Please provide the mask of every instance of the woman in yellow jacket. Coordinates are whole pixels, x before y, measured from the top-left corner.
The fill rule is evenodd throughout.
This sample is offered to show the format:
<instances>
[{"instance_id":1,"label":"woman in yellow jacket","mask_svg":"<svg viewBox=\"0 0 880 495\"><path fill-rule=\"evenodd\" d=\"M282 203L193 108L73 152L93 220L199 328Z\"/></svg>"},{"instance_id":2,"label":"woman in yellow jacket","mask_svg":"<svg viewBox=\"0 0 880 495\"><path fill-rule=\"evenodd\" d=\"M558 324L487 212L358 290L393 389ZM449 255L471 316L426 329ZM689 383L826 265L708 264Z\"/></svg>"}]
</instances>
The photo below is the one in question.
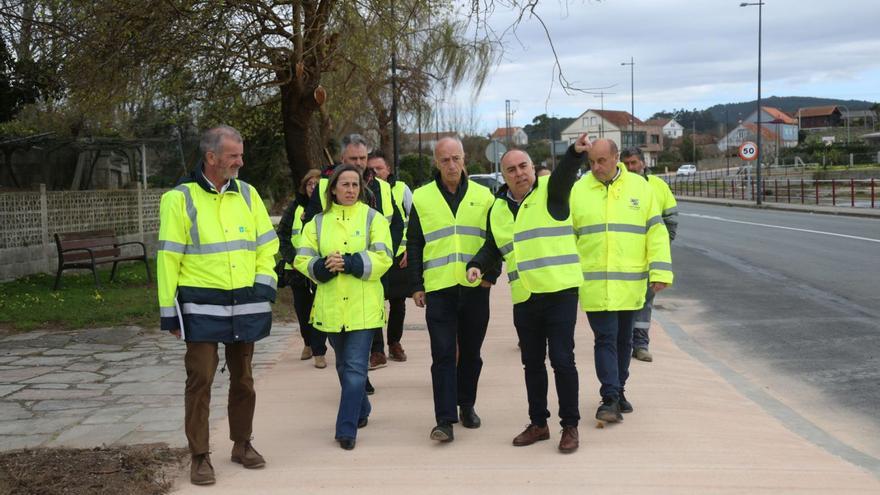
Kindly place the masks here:
<instances>
[{"instance_id":1,"label":"woman in yellow jacket","mask_svg":"<svg viewBox=\"0 0 880 495\"><path fill-rule=\"evenodd\" d=\"M337 417L335 438L343 449L350 450L355 447L357 429L366 426L371 408L365 389L373 331L383 327L386 319L383 290L380 278L389 268L393 260L389 223L382 215L365 204L365 188L361 172L355 166L344 165L336 168L328 184L325 210L305 225L294 263L296 269L316 282L317 288L310 321L316 330L326 333L336 355L336 368L341 386L341 398Z\"/></svg>"}]
</instances>

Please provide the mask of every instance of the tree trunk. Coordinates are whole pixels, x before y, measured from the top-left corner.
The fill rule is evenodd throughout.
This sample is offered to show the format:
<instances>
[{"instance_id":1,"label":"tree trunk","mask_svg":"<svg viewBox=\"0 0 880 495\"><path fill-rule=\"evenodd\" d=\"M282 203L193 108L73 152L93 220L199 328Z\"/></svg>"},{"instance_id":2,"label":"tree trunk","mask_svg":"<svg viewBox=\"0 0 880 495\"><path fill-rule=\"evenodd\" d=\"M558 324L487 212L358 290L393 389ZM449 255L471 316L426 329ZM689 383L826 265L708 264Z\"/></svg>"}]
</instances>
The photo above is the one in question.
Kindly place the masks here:
<instances>
[{"instance_id":1,"label":"tree trunk","mask_svg":"<svg viewBox=\"0 0 880 495\"><path fill-rule=\"evenodd\" d=\"M312 132L312 120L318 108L313 96L314 88L306 91L297 91L297 85L294 80L281 85L282 127L287 158L294 189L298 187L302 179L310 168L321 168L322 160L322 147L316 142Z\"/></svg>"}]
</instances>

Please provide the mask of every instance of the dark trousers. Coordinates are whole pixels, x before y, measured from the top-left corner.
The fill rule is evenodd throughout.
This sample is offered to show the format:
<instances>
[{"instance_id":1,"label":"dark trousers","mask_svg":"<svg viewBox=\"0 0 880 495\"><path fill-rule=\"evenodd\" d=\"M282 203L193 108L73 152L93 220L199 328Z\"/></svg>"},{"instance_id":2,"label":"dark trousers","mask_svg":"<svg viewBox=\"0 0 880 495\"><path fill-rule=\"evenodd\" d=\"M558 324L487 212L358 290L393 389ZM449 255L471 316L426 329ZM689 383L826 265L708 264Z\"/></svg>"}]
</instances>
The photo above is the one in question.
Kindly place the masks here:
<instances>
[{"instance_id":1,"label":"dark trousers","mask_svg":"<svg viewBox=\"0 0 880 495\"><path fill-rule=\"evenodd\" d=\"M547 398L548 388L548 377L545 361L548 347L551 365L553 369L559 405L560 425L576 427L580 418L578 404L578 374L575 362L574 347L574 334L578 311L578 295L577 290L545 294L533 294L527 301L514 305L513 318L519 339L529 407L529 416L532 424L545 426L550 415Z\"/></svg>"},{"instance_id":2,"label":"dark trousers","mask_svg":"<svg viewBox=\"0 0 880 495\"><path fill-rule=\"evenodd\" d=\"M476 400L478 382L482 366L480 353L489 320L489 288L456 286L448 289L426 293L426 320L431 344L432 364L431 368L435 413L437 422L458 422L456 406L473 407ZM458 361L456 364L456 346L458 346Z\"/></svg>"},{"instance_id":3,"label":"dark trousers","mask_svg":"<svg viewBox=\"0 0 880 495\"><path fill-rule=\"evenodd\" d=\"M389 346L393 344L399 343L402 337L404 320L406 312L406 297L389 299L390 308L388 317L387 332L387 341ZM374 333L373 338L371 352L384 352L385 344L381 327Z\"/></svg>"},{"instance_id":4,"label":"dark trousers","mask_svg":"<svg viewBox=\"0 0 880 495\"><path fill-rule=\"evenodd\" d=\"M600 393L603 398L619 398L619 394L625 390L625 384L629 374L629 367L631 359L633 326L636 311L601 311L587 313L588 320L594 334L594 356L597 376L601 384Z\"/></svg>"},{"instance_id":5,"label":"dark trousers","mask_svg":"<svg viewBox=\"0 0 880 495\"><path fill-rule=\"evenodd\" d=\"M187 349L184 361L187 375L185 393L185 429L191 455L199 455L209 452L209 418L211 390L218 362L218 344L213 342L186 342ZM251 437L256 395L252 371L252 363L254 343L237 342L224 344L226 363L229 369L230 384L228 398L228 417L230 432L230 439L235 442L249 441Z\"/></svg>"},{"instance_id":6,"label":"dark trousers","mask_svg":"<svg viewBox=\"0 0 880 495\"><path fill-rule=\"evenodd\" d=\"M327 350L326 343L327 338L325 333L318 331L309 323L312 306L314 302L314 294L308 285L303 283L295 282L290 286L293 294L294 309L299 323L301 335L305 345L311 347L314 356L321 356L325 355Z\"/></svg>"},{"instance_id":7,"label":"dark trousers","mask_svg":"<svg viewBox=\"0 0 880 495\"><path fill-rule=\"evenodd\" d=\"M633 348L638 349L648 349L649 343L649 332L651 321L653 302L655 295L649 284L648 285L644 307L636 313L634 324L633 337Z\"/></svg>"}]
</instances>

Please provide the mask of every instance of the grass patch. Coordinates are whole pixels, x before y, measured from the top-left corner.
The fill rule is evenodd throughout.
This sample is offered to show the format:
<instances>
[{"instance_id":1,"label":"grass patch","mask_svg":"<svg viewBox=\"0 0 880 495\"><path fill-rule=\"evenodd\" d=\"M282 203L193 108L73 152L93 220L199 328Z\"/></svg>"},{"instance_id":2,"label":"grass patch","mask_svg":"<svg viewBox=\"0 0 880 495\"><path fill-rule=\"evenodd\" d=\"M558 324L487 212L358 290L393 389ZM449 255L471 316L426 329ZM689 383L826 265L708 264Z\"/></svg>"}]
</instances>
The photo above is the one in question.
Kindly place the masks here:
<instances>
[{"instance_id":1,"label":"grass patch","mask_svg":"<svg viewBox=\"0 0 880 495\"><path fill-rule=\"evenodd\" d=\"M150 260L152 283L147 282L143 263L128 263L119 265L114 282L109 282L110 268L99 268L100 288L95 288L91 272L87 270L65 271L62 277L61 289L57 291L52 290L55 275L39 274L0 284L0 329L22 331L37 329L68 329L134 325L149 328L157 328L159 319L155 260ZM290 321L294 319L291 293L289 287L279 290L277 303L272 308L276 321Z\"/></svg>"},{"instance_id":2,"label":"grass patch","mask_svg":"<svg viewBox=\"0 0 880 495\"><path fill-rule=\"evenodd\" d=\"M117 448L102 447L90 449L39 449L15 451L0 453L0 495L27 494L60 495L162 495L170 492L174 484L174 480L185 466L189 456L186 449L172 449L163 444L126 446Z\"/></svg>"}]
</instances>

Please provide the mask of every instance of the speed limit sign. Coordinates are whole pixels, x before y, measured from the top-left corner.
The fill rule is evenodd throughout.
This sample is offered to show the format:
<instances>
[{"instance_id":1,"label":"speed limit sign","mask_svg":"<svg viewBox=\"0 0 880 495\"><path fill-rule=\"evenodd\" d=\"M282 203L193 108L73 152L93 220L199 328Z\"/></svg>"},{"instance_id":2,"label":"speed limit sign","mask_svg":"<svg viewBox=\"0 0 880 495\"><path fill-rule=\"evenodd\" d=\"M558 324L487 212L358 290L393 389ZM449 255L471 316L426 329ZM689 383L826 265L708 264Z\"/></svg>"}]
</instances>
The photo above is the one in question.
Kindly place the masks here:
<instances>
[{"instance_id":1,"label":"speed limit sign","mask_svg":"<svg viewBox=\"0 0 880 495\"><path fill-rule=\"evenodd\" d=\"M740 158L746 161L751 161L757 159L757 146L754 142L748 141L742 144L739 148L739 153Z\"/></svg>"}]
</instances>

